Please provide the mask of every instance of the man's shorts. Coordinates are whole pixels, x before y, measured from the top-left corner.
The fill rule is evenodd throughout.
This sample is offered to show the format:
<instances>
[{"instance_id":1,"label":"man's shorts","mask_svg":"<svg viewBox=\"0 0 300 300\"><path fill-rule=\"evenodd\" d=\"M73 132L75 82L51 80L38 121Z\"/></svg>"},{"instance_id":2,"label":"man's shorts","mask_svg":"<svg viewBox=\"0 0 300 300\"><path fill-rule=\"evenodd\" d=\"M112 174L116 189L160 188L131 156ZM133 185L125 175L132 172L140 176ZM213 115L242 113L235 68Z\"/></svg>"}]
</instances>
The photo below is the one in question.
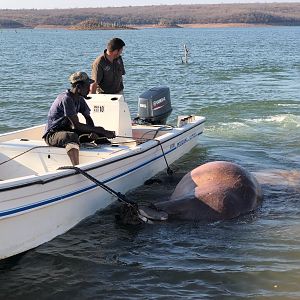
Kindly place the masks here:
<instances>
[{"instance_id":1,"label":"man's shorts","mask_svg":"<svg viewBox=\"0 0 300 300\"><path fill-rule=\"evenodd\" d=\"M68 144L71 143L80 144L79 139L79 137L77 133L70 131L59 131L57 132L51 132L46 135L45 140L48 145L53 146L60 147L64 147Z\"/></svg>"}]
</instances>

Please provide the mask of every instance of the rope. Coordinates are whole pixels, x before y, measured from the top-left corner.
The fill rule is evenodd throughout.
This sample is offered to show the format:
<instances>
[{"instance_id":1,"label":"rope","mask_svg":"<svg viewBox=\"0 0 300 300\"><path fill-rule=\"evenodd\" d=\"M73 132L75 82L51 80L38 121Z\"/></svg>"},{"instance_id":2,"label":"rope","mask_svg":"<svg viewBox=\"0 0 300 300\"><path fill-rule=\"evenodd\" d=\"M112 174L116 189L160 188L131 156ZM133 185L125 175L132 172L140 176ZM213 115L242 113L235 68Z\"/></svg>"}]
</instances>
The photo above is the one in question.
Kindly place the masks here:
<instances>
[{"instance_id":1,"label":"rope","mask_svg":"<svg viewBox=\"0 0 300 300\"><path fill-rule=\"evenodd\" d=\"M112 189L108 186L94 177L89 174L85 171L78 167L74 166L63 166L56 169L59 170L64 170L68 169L75 170L77 174L78 173L84 176L93 182L98 186L102 188L106 191L112 195L117 197L118 200L124 204L129 208L129 212L131 216L132 218L132 213L141 221L145 223L151 223L151 222L146 216L141 214L138 208L138 204L136 202L128 200L125 195Z\"/></svg>"},{"instance_id":2,"label":"rope","mask_svg":"<svg viewBox=\"0 0 300 300\"><path fill-rule=\"evenodd\" d=\"M16 158L29 152L35 149L40 148L45 148L49 146L36 146L34 147L33 147L13 157L7 160L0 163L0 165L1 165L15 159Z\"/></svg>"}]
</instances>

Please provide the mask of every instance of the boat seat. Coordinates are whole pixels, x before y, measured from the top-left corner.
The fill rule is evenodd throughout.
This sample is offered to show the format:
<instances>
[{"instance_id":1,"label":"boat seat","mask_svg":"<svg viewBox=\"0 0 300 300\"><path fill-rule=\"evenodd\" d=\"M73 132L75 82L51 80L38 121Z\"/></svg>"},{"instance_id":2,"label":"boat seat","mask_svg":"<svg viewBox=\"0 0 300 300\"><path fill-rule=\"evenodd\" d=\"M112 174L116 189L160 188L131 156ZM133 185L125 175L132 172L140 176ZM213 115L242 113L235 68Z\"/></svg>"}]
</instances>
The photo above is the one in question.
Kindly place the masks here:
<instances>
[{"instance_id":1,"label":"boat seat","mask_svg":"<svg viewBox=\"0 0 300 300\"><path fill-rule=\"evenodd\" d=\"M1 143L0 145L1 149L3 146L8 147L18 147L16 148L23 147L29 148L32 147L37 147L48 146L44 140L38 140L20 139L14 139L12 140L6 141Z\"/></svg>"},{"instance_id":2,"label":"boat seat","mask_svg":"<svg viewBox=\"0 0 300 300\"><path fill-rule=\"evenodd\" d=\"M57 169L60 165L70 165L69 159L64 148L52 147L47 145L44 140L13 139L5 142L0 143L0 163L3 163L0 166L1 172L6 179L36 174L46 172Z\"/></svg>"}]
</instances>

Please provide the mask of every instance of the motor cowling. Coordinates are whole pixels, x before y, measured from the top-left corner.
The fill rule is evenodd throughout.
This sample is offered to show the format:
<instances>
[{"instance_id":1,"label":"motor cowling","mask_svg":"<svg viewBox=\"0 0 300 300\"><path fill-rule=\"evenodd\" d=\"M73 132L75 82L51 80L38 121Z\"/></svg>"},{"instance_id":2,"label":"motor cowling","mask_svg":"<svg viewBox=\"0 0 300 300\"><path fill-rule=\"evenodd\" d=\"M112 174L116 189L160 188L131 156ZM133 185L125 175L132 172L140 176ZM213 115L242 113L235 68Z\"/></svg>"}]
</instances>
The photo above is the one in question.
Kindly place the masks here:
<instances>
[{"instance_id":1,"label":"motor cowling","mask_svg":"<svg viewBox=\"0 0 300 300\"><path fill-rule=\"evenodd\" d=\"M170 95L170 89L167 87L155 87L146 91L139 96L138 105L138 118L140 122L149 123L155 125L166 124L167 119L171 113L172 109Z\"/></svg>"}]
</instances>

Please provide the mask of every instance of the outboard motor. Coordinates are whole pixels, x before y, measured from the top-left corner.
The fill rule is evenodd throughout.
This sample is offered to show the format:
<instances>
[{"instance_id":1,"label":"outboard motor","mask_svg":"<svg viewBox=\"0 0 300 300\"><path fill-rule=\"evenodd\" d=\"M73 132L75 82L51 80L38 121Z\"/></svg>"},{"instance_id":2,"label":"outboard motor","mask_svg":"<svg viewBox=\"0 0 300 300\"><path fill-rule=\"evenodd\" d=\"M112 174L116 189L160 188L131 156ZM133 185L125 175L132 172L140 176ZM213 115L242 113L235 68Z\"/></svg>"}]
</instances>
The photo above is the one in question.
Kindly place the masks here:
<instances>
[{"instance_id":1,"label":"outboard motor","mask_svg":"<svg viewBox=\"0 0 300 300\"><path fill-rule=\"evenodd\" d=\"M170 89L167 87L155 87L146 91L139 96L138 107L138 118L139 122L146 123L150 123L154 125L160 125L166 124L167 119L169 115L170 115L172 111L170 95Z\"/></svg>"}]
</instances>

